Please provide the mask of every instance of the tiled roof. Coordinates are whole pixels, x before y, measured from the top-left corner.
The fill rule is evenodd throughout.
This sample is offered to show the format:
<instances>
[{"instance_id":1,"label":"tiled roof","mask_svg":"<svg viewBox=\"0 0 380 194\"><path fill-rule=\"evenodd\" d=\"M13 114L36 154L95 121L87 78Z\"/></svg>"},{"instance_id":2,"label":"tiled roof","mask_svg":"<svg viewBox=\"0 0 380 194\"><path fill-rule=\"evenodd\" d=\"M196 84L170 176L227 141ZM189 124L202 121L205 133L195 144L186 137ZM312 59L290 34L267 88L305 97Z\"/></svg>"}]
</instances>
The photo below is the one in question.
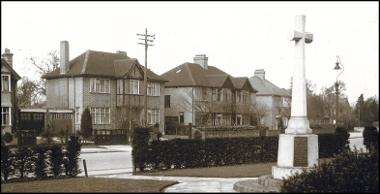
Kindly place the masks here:
<instances>
[{"instance_id":1,"label":"tiled roof","mask_svg":"<svg viewBox=\"0 0 380 194\"><path fill-rule=\"evenodd\" d=\"M69 62L69 69L66 74L60 75L60 69L58 68L52 72L44 75L41 77L48 79L52 79L61 77L82 76L92 76L111 77L116 78L124 76L133 66L138 65L143 71L144 67L140 65L137 59L132 59L124 53L114 53L104 52L98 51L88 50ZM148 79L151 80L160 81L164 82L165 80L150 70L148 68Z\"/></svg>"},{"instance_id":2,"label":"tiled roof","mask_svg":"<svg viewBox=\"0 0 380 194\"><path fill-rule=\"evenodd\" d=\"M291 97L291 92L288 91L288 90L281 88L280 88L269 81L265 79L263 79L257 76L251 76L253 77L249 78L250 83L256 87L254 88L258 90L257 95L269 95L286 96Z\"/></svg>"},{"instance_id":3,"label":"tiled roof","mask_svg":"<svg viewBox=\"0 0 380 194\"><path fill-rule=\"evenodd\" d=\"M189 86L210 87L219 88L223 86L223 85L227 80L231 80L235 88L241 89L244 87L245 81L249 82L247 77L235 78L221 70L213 66L209 66L205 69L198 64L194 63L185 63L178 66L161 75L161 76L169 81L165 83L165 87L184 87ZM256 91L250 84L251 91L255 92Z\"/></svg>"},{"instance_id":4,"label":"tiled roof","mask_svg":"<svg viewBox=\"0 0 380 194\"><path fill-rule=\"evenodd\" d=\"M10 71L12 75L12 79L19 80L21 78L19 74L11 67L13 66L10 66L2 57L1 61L1 65L7 67Z\"/></svg>"}]
</instances>

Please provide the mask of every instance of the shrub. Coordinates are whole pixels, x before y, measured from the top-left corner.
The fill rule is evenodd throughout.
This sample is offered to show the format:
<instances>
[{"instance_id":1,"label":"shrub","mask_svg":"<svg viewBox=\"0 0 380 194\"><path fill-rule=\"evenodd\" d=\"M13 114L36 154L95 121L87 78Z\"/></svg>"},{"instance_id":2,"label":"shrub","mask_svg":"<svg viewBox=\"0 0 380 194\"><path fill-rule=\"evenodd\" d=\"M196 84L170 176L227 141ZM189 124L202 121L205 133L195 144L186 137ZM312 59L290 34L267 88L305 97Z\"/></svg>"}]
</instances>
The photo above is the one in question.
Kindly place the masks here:
<instances>
[{"instance_id":1,"label":"shrub","mask_svg":"<svg viewBox=\"0 0 380 194\"><path fill-rule=\"evenodd\" d=\"M15 155L15 168L19 171L21 180L23 177L24 179L24 174L32 171L32 160L31 162L32 153L30 149L25 147L19 147Z\"/></svg>"},{"instance_id":2,"label":"shrub","mask_svg":"<svg viewBox=\"0 0 380 194\"><path fill-rule=\"evenodd\" d=\"M132 156L133 158L134 172L138 166L140 171L144 171L144 165L146 158L146 154L148 151L148 145L150 137L150 129L148 128L136 128L133 130L132 143Z\"/></svg>"},{"instance_id":3,"label":"shrub","mask_svg":"<svg viewBox=\"0 0 380 194\"><path fill-rule=\"evenodd\" d=\"M281 192L290 192L294 193L303 192L313 192L324 193L329 192L349 193L353 192L357 193L366 192L372 192L379 193L378 176L379 176L378 161L378 154L361 154L356 151L354 152L347 150L340 154L330 162L321 164L308 172L297 174L285 180Z\"/></svg>"},{"instance_id":4,"label":"shrub","mask_svg":"<svg viewBox=\"0 0 380 194\"><path fill-rule=\"evenodd\" d=\"M62 173L63 169L62 164L63 166L63 160L64 154L63 156L62 148L61 146L56 144L56 145L51 146L50 151L51 149L49 160L50 158L51 170L52 172L54 177L56 177L60 175Z\"/></svg>"},{"instance_id":5,"label":"shrub","mask_svg":"<svg viewBox=\"0 0 380 194\"><path fill-rule=\"evenodd\" d=\"M349 143L348 138L349 140L349 134L347 129L341 127L337 127L335 131L335 144L337 144L336 149L337 152L341 152L346 150L349 149Z\"/></svg>"},{"instance_id":6,"label":"shrub","mask_svg":"<svg viewBox=\"0 0 380 194\"><path fill-rule=\"evenodd\" d=\"M3 138L6 143L10 143L13 139L13 135L8 132L6 132L3 137Z\"/></svg>"},{"instance_id":7,"label":"shrub","mask_svg":"<svg viewBox=\"0 0 380 194\"><path fill-rule=\"evenodd\" d=\"M1 147L1 175L5 182L8 181L8 178L10 174L13 170L13 165L12 167L13 159L11 151L8 146L2 144Z\"/></svg>"},{"instance_id":8,"label":"shrub","mask_svg":"<svg viewBox=\"0 0 380 194\"><path fill-rule=\"evenodd\" d=\"M34 158L34 164L35 168L34 173L36 178L41 179L46 177L47 175L47 170L46 155L46 146L42 145L38 145L34 147L33 146Z\"/></svg>"},{"instance_id":9,"label":"shrub","mask_svg":"<svg viewBox=\"0 0 380 194\"><path fill-rule=\"evenodd\" d=\"M92 135L93 130L92 125L92 118L89 110L88 107L83 111L81 119L81 133L83 137L84 138L86 139L91 137Z\"/></svg>"},{"instance_id":10,"label":"shrub","mask_svg":"<svg viewBox=\"0 0 380 194\"><path fill-rule=\"evenodd\" d=\"M370 152L378 151L379 143L379 132L378 132L376 127L370 126L368 126L364 128L363 134L364 142L363 142L366 147L369 151Z\"/></svg>"},{"instance_id":11,"label":"shrub","mask_svg":"<svg viewBox=\"0 0 380 194\"><path fill-rule=\"evenodd\" d=\"M74 136L70 136L68 143L67 141L66 150L66 161L65 165L66 175L73 177L77 176L80 172L79 165L78 166L80 152L81 148L81 145L78 137Z\"/></svg>"}]
</instances>

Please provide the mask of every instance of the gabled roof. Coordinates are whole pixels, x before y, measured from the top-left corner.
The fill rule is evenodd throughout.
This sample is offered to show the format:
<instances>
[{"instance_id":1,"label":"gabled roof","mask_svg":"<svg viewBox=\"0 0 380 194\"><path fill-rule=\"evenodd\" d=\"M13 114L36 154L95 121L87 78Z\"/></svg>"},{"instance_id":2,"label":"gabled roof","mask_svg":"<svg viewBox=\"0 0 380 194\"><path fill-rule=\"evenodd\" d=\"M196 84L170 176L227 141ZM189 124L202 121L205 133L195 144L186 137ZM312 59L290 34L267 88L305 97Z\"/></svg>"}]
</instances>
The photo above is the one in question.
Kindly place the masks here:
<instances>
[{"instance_id":1,"label":"gabled roof","mask_svg":"<svg viewBox=\"0 0 380 194\"><path fill-rule=\"evenodd\" d=\"M1 61L1 65L6 67L10 71L12 76L11 77L17 81L18 80L21 78L19 74L12 68L13 67L9 65L7 61L2 58Z\"/></svg>"},{"instance_id":2,"label":"gabled roof","mask_svg":"<svg viewBox=\"0 0 380 194\"><path fill-rule=\"evenodd\" d=\"M51 79L62 77L68 77L89 76L108 77L117 78L122 77L129 72L132 67L136 66L140 68L144 69L144 67L140 65L137 59L132 59L125 54L127 53L113 53L98 51L88 50L69 62L69 70L64 74L60 74L60 69L58 68L55 70L42 76L42 78ZM166 81L149 69L147 70L148 80L162 81L161 82Z\"/></svg>"},{"instance_id":3,"label":"gabled roof","mask_svg":"<svg viewBox=\"0 0 380 194\"><path fill-rule=\"evenodd\" d=\"M205 70L201 65L194 63L189 63L187 62L172 69L161 75L161 76L168 80L164 87L206 87L221 88L226 82L231 81L233 85L236 89L242 89L244 85L245 81L244 80L248 81L248 78L246 77L235 78L221 70L213 66L209 66ZM251 91L255 92L256 90L250 84Z\"/></svg>"},{"instance_id":4,"label":"gabled roof","mask_svg":"<svg viewBox=\"0 0 380 194\"><path fill-rule=\"evenodd\" d=\"M288 91L288 90L281 88L280 88L269 81L265 79L263 79L257 76L251 76L253 77L249 78L250 83L256 87L254 88L258 90L257 95L269 95L284 96L291 97L291 92Z\"/></svg>"}]
</instances>

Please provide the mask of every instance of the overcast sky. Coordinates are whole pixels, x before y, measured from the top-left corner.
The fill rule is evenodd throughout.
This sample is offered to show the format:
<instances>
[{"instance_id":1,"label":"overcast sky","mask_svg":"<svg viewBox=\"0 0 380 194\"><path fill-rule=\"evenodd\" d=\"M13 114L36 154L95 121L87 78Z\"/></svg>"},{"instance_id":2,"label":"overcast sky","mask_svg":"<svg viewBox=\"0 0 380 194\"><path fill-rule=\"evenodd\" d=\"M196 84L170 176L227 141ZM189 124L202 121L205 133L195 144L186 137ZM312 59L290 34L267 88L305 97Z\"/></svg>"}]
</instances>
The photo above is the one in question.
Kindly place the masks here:
<instances>
[{"instance_id":1,"label":"overcast sky","mask_svg":"<svg viewBox=\"0 0 380 194\"><path fill-rule=\"evenodd\" d=\"M1 1L1 53L8 47L14 55L14 68L22 76L37 78L36 69L25 59L31 56L41 58L46 57L48 52L55 50L59 51L60 40L69 40L71 60L88 49L109 52L124 50L130 57L138 59L144 65L144 47L138 44L136 33L143 33L147 26L148 32L156 35L155 45L148 50L148 67L159 75L185 62L192 62L195 54L207 54L210 65L217 67L233 76L253 76L255 69L265 69L267 79L280 87L289 88L292 73L294 50L294 42L290 41L293 28L295 15L306 14L306 31L313 33L314 41L306 46L306 77L314 83L318 92L324 87L332 85L336 78L337 72L333 70L338 54L345 68L339 79L345 81L347 89L345 93L351 102L355 102L360 94L364 93L365 98L379 94L379 2L5 2Z\"/></svg>"}]
</instances>

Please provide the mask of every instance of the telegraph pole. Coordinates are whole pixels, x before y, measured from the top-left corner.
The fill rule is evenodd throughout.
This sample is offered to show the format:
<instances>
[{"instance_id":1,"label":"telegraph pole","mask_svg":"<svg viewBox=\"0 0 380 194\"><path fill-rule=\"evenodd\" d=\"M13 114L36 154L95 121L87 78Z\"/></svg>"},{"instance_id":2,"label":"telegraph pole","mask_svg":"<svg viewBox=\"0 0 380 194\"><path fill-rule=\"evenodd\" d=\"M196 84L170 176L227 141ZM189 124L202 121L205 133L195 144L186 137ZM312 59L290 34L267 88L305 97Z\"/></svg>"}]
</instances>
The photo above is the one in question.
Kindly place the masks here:
<instances>
[{"instance_id":1,"label":"telegraph pole","mask_svg":"<svg viewBox=\"0 0 380 194\"><path fill-rule=\"evenodd\" d=\"M144 37L138 39L145 41L137 43L140 45L144 45L145 47L145 60L144 77L144 111L143 126L146 127L147 125L147 54L148 46L155 46L152 44L147 43L149 42L153 42L154 38L155 40L155 35L149 35L148 32L147 27L145 30L145 34L141 34L137 33L137 36ZM150 38L152 39L149 39Z\"/></svg>"}]
</instances>

